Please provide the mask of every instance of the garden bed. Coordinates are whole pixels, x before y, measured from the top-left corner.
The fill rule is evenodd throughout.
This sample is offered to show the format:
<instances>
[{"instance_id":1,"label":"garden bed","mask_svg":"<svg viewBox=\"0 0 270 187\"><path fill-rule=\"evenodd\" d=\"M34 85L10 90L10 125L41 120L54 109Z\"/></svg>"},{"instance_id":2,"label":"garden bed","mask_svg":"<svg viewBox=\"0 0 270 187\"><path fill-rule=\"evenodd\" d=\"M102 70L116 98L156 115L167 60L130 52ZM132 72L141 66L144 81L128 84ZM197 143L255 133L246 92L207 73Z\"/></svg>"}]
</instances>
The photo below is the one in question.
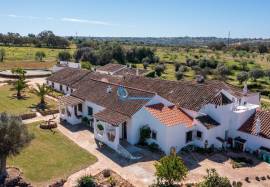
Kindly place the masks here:
<instances>
[{"instance_id":1,"label":"garden bed","mask_svg":"<svg viewBox=\"0 0 270 187\"><path fill-rule=\"evenodd\" d=\"M41 109L37 109L38 112L43 116L51 115L59 113L59 110L57 109L47 109L43 110Z\"/></svg>"},{"instance_id":2,"label":"garden bed","mask_svg":"<svg viewBox=\"0 0 270 187\"><path fill-rule=\"evenodd\" d=\"M24 114L20 115L21 119L24 120L35 118L37 116L36 113L27 113L29 114Z\"/></svg>"}]
</instances>

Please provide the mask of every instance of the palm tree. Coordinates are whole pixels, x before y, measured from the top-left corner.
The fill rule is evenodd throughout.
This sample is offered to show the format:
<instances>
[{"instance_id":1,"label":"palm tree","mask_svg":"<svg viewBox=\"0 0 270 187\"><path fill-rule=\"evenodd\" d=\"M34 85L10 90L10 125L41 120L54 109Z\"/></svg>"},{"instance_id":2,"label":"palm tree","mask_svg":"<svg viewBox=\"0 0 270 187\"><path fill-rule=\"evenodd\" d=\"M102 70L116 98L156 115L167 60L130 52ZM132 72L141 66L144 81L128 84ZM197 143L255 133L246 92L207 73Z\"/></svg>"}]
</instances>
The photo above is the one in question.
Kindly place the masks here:
<instances>
[{"instance_id":1,"label":"palm tree","mask_svg":"<svg viewBox=\"0 0 270 187\"><path fill-rule=\"evenodd\" d=\"M21 119L17 117L8 115L5 113L0 113L0 166L0 187L5 186L4 183L5 179L7 175L6 166L7 157L12 155L16 155L20 153L20 152L25 146L29 144L33 137L28 131L26 125L23 124Z\"/></svg>"},{"instance_id":2,"label":"palm tree","mask_svg":"<svg viewBox=\"0 0 270 187\"><path fill-rule=\"evenodd\" d=\"M22 98L22 94L21 93L24 89L28 87L26 81L23 79L19 79L14 83L14 87L13 89L17 91L17 95L16 93L17 99L21 99Z\"/></svg>"},{"instance_id":3,"label":"palm tree","mask_svg":"<svg viewBox=\"0 0 270 187\"><path fill-rule=\"evenodd\" d=\"M39 97L40 99L39 107L42 109L45 109L46 104L45 99L45 95L49 94L52 90L50 87L43 83L42 85L38 84L36 84L37 88L32 89L32 93L33 93Z\"/></svg>"}]
</instances>

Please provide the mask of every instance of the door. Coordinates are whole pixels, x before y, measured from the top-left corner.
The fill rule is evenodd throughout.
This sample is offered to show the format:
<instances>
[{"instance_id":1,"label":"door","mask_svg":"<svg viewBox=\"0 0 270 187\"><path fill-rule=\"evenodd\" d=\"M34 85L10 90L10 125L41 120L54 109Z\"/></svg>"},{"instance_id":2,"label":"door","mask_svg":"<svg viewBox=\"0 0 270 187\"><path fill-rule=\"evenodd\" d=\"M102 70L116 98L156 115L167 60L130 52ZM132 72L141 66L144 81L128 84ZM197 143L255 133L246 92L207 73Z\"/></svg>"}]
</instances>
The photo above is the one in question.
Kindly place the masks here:
<instances>
[{"instance_id":1,"label":"door","mask_svg":"<svg viewBox=\"0 0 270 187\"><path fill-rule=\"evenodd\" d=\"M242 152L244 148L244 144L240 142L236 141L235 142L235 148L234 146L235 150L240 151Z\"/></svg>"},{"instance_id":2,"label":"door","mask_svg":"<svg viewBox=\"0 0 270 187\"><path fill-rule=\"evenodd\" d=\"M122 139L126 140L127 138L127 125L125 121L122 125Z\"/></svg>"}]
</instances>

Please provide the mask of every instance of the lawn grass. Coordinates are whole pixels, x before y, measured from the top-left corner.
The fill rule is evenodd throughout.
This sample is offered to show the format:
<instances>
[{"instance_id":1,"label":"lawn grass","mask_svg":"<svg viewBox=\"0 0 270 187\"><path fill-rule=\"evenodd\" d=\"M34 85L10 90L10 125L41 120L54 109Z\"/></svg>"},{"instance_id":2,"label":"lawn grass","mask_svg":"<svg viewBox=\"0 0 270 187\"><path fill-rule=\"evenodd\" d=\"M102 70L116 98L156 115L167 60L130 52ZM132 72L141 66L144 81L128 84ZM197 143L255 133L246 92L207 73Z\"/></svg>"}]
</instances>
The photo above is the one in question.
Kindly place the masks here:
<instances>
[{"instance_id":1,"label":"lawn grass","mask_svg":"<svg viewBox=\"0 0 270 187\"><path fill-rule=\"evenodd\" d=\"M0 86L0 112L6 112L11 114L18 115L29 113L33 113L32 111L39 102L40 101L38 97L36 95L29 93L29 90L26 90L23 94L24 98L19 100L16 97L16 91L11 90L13 86L9 85L3 85L5 86ZM47 99L46 100L49 108L53 109L57 108L57 103L51 100Z\"/></svg>"},{"instance_id":2,"label":"lawn grass","mask_svg":"<svg viewBox=\"0 0 270 187\"><path fill-rule=\"evenodd\" d=\"M20 154L14 157L8 158L8 165L18 167L23 171L23 175L26 180L30 182L35 186L45 186L55 180L65 178L69 176L73 173L86 167L96 162L97 161L96 157L92 155L78 146L73 142L66 137L57 130L54 132L47 130L43 130L39 128L39 124L43 122L38 122L27 125L30 132L34 134L34 138L29 146L22 150Z\"/></svg>"}]
</instances>

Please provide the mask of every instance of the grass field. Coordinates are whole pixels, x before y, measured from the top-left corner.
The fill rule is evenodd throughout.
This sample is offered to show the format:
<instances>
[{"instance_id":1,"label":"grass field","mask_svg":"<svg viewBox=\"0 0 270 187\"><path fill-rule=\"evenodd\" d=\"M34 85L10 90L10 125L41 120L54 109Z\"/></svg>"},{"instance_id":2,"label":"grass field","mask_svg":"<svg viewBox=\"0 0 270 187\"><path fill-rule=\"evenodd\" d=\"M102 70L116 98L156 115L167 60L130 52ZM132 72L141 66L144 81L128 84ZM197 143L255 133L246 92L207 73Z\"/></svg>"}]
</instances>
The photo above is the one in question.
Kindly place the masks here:
<instances>
[{"instance_id":1,"label":"grass field","mask_svg":"<svg viewBox=\"0 0 270 187\"><path fill-rule=\"evenodd\" d=\"M40 101L38 97L36 95L29 93L30 92L26 90L23 95L24 95L24 99L22 99L18 100L15 95L16 93L16 91L11 90L12 86L8 85L6 85L0 87L0 112L5 112L16 115L24 114L29 113L33 113L32 111L39 102ZM57 105L54 101L46 99L49 108L55 108L58 106Z\"/></svg>"},{"instance_id":2,"label":"grass field","mask_svg":"<svg viewBox=\"0 0 270 187\"><path fill-rule=\"evenodd\" d=\"M29 146L24 149L18 156L12 157L8 159L8 165L11 166L19 167L23 172L24 177L35 186L45 186L53 181L58 179L67 177L73 173L86 167L96 162L96 157L95 157L84 150L67 138L57 130L54 132L47 130L43 130L39 128L40 121L36 123L28 124L29 131L34 134L34 138Z\"/></svg>"},{"instance_id":3,"label":"grass field","mask_svg":"<svg viewBox=\"0 0 270 187\"><path fill-rule=\"evenodd\" d=\"M0 70L9 69L15 68L18 67L29 69L33 68L34 69L44 69L51 68L57 61L57 57L59 52L65 50L63 49L53 49L45 48L25 47L10 47L0 46L0 48L4 48L6 53L6 54L4 62L0 63ZM35 53L38 51L43 51L46 55L46 56L41 63L39 61L35 59ZM75 48L70 48L72 49L64 49L66 50L73 54L75 50Z\"/></svg>"}]
</instances>

